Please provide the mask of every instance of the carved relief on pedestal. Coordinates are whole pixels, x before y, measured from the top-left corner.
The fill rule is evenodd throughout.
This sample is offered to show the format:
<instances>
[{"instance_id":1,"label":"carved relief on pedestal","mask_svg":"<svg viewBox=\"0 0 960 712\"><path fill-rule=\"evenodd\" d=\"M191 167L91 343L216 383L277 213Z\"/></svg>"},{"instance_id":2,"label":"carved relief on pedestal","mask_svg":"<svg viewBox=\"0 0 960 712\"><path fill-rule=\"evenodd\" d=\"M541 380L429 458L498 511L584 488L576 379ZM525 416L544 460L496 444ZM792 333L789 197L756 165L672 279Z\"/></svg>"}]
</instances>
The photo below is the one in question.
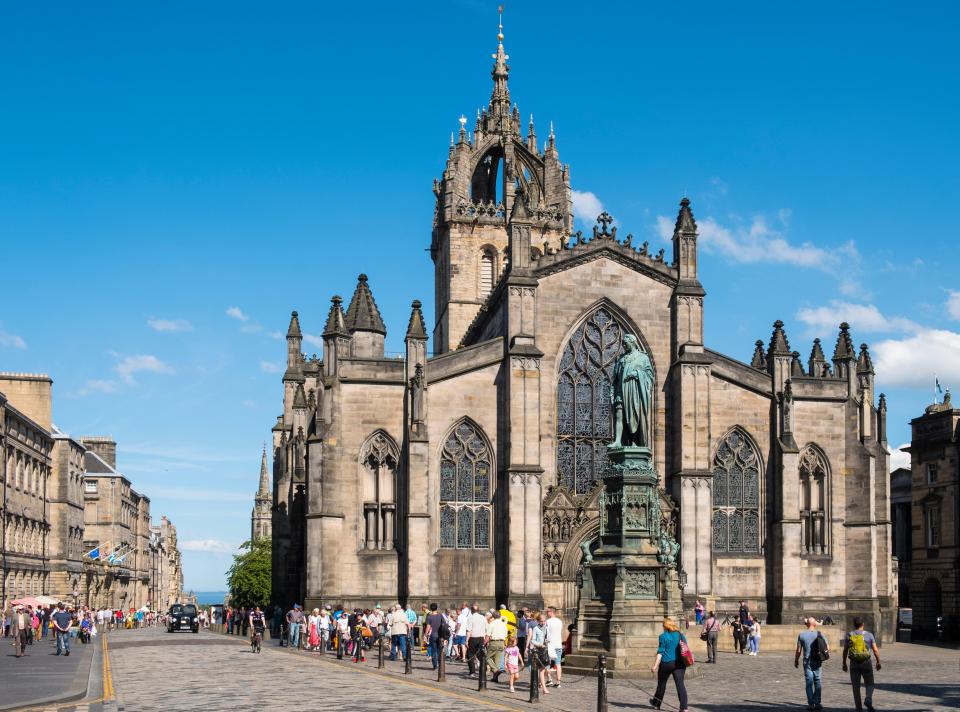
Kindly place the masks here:
<instances>
[{"instance_id":1,"label":"carved relief on pedestal","mask_svg":"<svg viewBox=\"0 0 960 712\"><path fill-rule=\"evenodd\" d=\"M586 531L597 528L599 517L599 496L602 486L598 484L588 494L581 496L574 495L565 486L554 486L549 489L543 504L542 517L542 538L543 544L542 573L544 580L558 580L572 577L582 554L580 546ZM571 560L575 558L576 562L564 566L564 559ZM566 568L572 569L564 574Z\"/></svg>"}]
</instances>

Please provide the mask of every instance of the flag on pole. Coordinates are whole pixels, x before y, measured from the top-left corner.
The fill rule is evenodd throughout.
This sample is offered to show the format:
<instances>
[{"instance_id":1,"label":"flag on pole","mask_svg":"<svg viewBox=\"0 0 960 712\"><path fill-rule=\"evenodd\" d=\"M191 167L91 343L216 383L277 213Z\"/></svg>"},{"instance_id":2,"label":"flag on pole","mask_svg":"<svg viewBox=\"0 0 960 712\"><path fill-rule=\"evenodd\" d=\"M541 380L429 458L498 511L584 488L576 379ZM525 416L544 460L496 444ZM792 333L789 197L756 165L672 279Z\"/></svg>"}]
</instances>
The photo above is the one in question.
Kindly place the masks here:
<instances>
[{"instance_id":1,"label":"flag on pole","mask_svg":"<svg viewBox=\"0 0 960 712\"><path fill-rule=\"evenodd\" d=\"M119 555L124 549L128 548L128 545L122 545L111 554L109 556L107 560L109 564L122 562L122 557L119 557Z\"/></svg>"},{"instance_id":2,"label":"flag on pole","mask_svg":"<svg viewBox=\"0 0 960 712\"><path fill-rule=\"evenodd\" d=\"M936 389L937 393L942 394L943 392L941 385L938 379L939 378L935 376L935 381Z\"/></svg>"},{"instance_id":3,"label":"flag on pole","mask_svg":"<svg viewBox=\"0 0 960 712\"><path fill-rule=\"evenodd\" d=\"M94 560L98 559L100 556L100 547L98 546L86 553L85 556L87 556Z\"/></svg>"}]
</instances>

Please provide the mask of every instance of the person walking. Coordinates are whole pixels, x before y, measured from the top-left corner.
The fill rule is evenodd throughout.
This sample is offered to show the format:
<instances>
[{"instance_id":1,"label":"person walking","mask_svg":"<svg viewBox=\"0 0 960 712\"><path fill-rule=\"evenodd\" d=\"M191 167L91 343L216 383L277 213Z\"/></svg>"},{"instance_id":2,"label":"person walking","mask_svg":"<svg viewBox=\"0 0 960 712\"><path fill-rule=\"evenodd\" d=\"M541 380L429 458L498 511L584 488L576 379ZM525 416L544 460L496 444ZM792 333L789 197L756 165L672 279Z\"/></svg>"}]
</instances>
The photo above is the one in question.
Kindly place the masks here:
<instances>
[{"instance_id":1,"label":"person walking","mask_svg":"<svg viewBox=\"0 0 960 712\"><path fill-rule=\"evenodd\" d=\"M829 653L829 647L826 640L817 629L817 620L811 616L804 620L807 629L800 633L798 638L795 661L795 667L799 667L800 661L802 656L807 702L808 711L822 710L822 665Z\"/></svg>"},{"instance_id":2,"label":"person walking","mask_svg":"<svg viewBox=\"0 0 960 712\"><path fill-rule=\"evenodd\" d=\"M390 660L397 661L398 653L401 659L406 659L407 651L407 645L409 630L409 626L404 609L397 603L390 619L390 629L391 641Z\"/></svg>"},{"instance_id":3,"label":"person walking","mask_svg":"<svg viewBox=\"0 0 960 712\"><path fill-rule=\"evenodd\" d=\"M504 652L504 666L509 678L509 692L515 693L515 683L519 678L520 671L523 665L520 650L514 638L508 638Z\"/></svg>"},{"instance_id":4,"label":"person walking","mask_svg":"<svg viewBox=\"0 0 960 712\"><path fill-rule=\"evenodd\" d=\"M486 635L487 623L484 615L480 613L478 604L474 602L467 629L467 652L468 676L473 676L479 667L478 662Z\"/></svg>"},{"instance_id":5,"label":"person walking","mask_svg":"<svg viewBox=\"0 0 960 712\"><path fill-rule=\"evenodd\" d=\"M52 617L56 639L57 656L63 653L65 657L70 655L70 631L73 624L73 616L70 612L65 610L63 602L57 604L57 610Z\"/></svg>"},{"instance_id":6,"label":"person walking","mask_svg":"<svg viewBox=\"0 0 960 712\"><path fill-rule=\"evenodd\" d=\"M746 646L745 638L746 634L743 625L738 617L733 622L731 626L732 630L732 634L734 641L734 652L736 653L743 654Z\"/></svg>"},{"instance_id":7,"label":"person walking","mask_svg":"<svg viewBox=\"0 0 960 712\"><path fill-rule=\"evenodd\" d=\"M676 620L669 616L663 619L663 633L659 635L657 654L651 670L657 677L657 687L654 697L648 702L656 709L660 709L665 694L667 681L672 676L674 680L679 700L680 712L689 712L687 692L684 683L685 665L679 658L680 640L686 642L685 636L680 632Z\"/></svg>"},{"instance_id":8,"label":"person walking","mask_svg":"<svg viewBox=\"0 0 960 712\"><path fill-rule=\"evenodd\" d=\"M741 600L739 602L738 616L740 621L743 626L746 626L750 614L750 610L748 606L745 601Z\"/></svg>"},{"instance_id":9,"label":"person walking","mask_svg":"<svg viewBox=\"0 0 960 712\"><path fill-rule=\"evenodd\" d=\"M557 614L556 607L547 607L546 620L547 635L546 640L550 661L556 672L556 681L553 685L557 688L561 687L562 677L563 635L563 622Z\"/></svg>"},{"instance_id":10,"label":"person walking","mask_svg":"<svg viewBox=\"0 0 960 712\"><path fill-rule=\"evenodd\" d=\"M432 667L435 671L438 666L440 657L442 653L441 646L440 632L443 625L443 617L438 610L438 606L435 602L430 604L429 611L430 611L425 620L425 627L424 634L427 641L428 650L431 660Z\"/></svg>"},{"instance_id":11,"label":"person walking","mask_svg":"<svg viewBox=\"0 0 960 712\"><path fill-rule=\"evenodd\" d=\"M290 647L299 648L300 642L300 628L303 621L303 615L299 604L294 604L293 608L286 614L286 618L288 625L288 640Z\"/></svg>"},{"instance_id":12,"label":"person walking","mask_svg":"<svg viewBox=\"0 0 960 712\"><path fill-rule=\"evenodd\" d=\"M853 619L854 630L844 635L843 640L842 670L848 672L848 662L855 706L857 712L862 712L865 705L867 712L873 712L874 669L871 662L871 652L876 660L876 671L881 670L879 651L874 635L870 632L865 630L865 624L862 617L858 616ZM861 679L865 687L865 694L861 704Z\"/></svg>"},{"instance_id":13,"label":"person walking","mask_svg":"<svg viewBox=\"0 0 960 712\"><path fill-rule=\"evenodd\" d=\"M534 621L534 626L529 629L528 656L531 665L536 665L539 669L538 678L541 694L549 694L547 687L549 672L549 656L547 651L546 640L547 633L545 616L541 613L535 612L530 616Z\"/></svg>"},{"instance_id":14,"label":"person walking","mask_svg":"<svg viewBox=\"0 0 960 712\"><path fill-rule=\"evenodd\" d=\"M26 654L25 649L27 641L27 630L30 626L30 618L22 605L17 605L10 617L10 622L9 633L13 640L13 645L15 653L15 657L19 658Z\"/></svg>"},{"instance_id":15,"label":"person walking","mask_svg":"<svg viewBox=\"0 0 960 712\"><path fill-rule=\"evenodd\" d=\"M761 627L759 621L755 620L752 615L748 615L749 638L748 641L749 655L758 656L759 652L759 645L761 637Z\"/></svg>"},{"instance_id":16,"label":"person walking","mask_svg":"<svg viewBox=\"0 0 960 712\"><path fill-rule=\"evenodd\" d=\"M694 609L695 614L696 624L699 625L703 623L705 607L698 597L696 601Z\"/></svg>"},{"instance_id":17,"label":"person walking","mask_svg":"<svg viewBox=\"0 0 960 712\"><path fill-rule=\"evenodd\" d=\"M707 663L715 664L717 660L717 646L721 625L719 621L716 617L714 611L710 611L703 625L701 636L705 641L707 646Z\"/></svg>"},{"instance_id":18,"label":"person walking","mask_svg":"<svg viewBox=\"0 0 960 712\"><path fill-rule=\"evenodd\" d=\"M502 672L501 668L502 660L508 634L508 628L507 623L502 616L500 611L494 611L487 627L485 639L487 670L493 671L492 678L493 683L497 683Z\"/></svg>"}]
</instances>

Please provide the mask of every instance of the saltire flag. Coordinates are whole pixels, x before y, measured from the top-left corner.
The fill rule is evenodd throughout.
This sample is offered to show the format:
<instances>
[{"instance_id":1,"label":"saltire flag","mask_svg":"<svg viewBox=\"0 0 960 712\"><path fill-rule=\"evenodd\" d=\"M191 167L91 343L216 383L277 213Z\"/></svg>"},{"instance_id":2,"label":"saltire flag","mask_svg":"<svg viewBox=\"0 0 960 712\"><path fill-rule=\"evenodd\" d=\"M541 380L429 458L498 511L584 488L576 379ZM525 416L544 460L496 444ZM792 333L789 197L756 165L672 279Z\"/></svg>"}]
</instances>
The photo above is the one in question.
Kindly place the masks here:
<instances>
[{"instance_id":1,"label":"saltire flag","mask_svg":"<svg viewBox=\"0 0 960 712\"><path fill-rule=\"evenodd\" d=\"M936 390L939 394L942 394L943 392L941 385L939 381L938 377L935 376L935 380Z\"/></svg>"},{"instance_id":2,"label":"saltire flag","mask_svg":"<svg viewBox=\"0 0 960 712\"><path fill-rule=\"evenodd\" d=\"M100 547L98 546L93 549L84 555L87 556L94 560L99 559L100 557Z\"/></svg>"},{"instance_id":3,"label":"saltire flag","mask_svg":"<svg viewBox=\"0 0 960 712\"><path fill-rule=\"evenodd\" d=\"M128 545L123 545L115 550L107 559L108 563L117 563L122 562L123 558L118 556Z\"/></svg>"}]
</instances>

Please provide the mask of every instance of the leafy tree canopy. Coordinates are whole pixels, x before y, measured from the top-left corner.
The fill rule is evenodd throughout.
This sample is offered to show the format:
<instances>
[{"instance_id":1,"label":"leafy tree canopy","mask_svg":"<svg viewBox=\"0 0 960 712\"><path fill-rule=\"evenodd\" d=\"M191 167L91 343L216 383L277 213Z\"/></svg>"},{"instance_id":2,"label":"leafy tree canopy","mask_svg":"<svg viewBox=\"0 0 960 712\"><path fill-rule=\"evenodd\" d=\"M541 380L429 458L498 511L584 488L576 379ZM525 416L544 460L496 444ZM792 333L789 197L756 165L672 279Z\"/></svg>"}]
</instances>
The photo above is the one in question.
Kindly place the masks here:
<instances>
[{"instance_id":1,"label":"leafy tree canopy","mask_svg":"<svg viewBox=\"0 0 960 712\"><path fill-rule=\"evenodd\" d=\"M272 575L272 547L270 539L261 538L252 542L248 541L241 545L241 553L234 555L234 561L227 573L232 605L243 607L259 606L264 607L270 602Z\"/></svg>"}]
</instances>

